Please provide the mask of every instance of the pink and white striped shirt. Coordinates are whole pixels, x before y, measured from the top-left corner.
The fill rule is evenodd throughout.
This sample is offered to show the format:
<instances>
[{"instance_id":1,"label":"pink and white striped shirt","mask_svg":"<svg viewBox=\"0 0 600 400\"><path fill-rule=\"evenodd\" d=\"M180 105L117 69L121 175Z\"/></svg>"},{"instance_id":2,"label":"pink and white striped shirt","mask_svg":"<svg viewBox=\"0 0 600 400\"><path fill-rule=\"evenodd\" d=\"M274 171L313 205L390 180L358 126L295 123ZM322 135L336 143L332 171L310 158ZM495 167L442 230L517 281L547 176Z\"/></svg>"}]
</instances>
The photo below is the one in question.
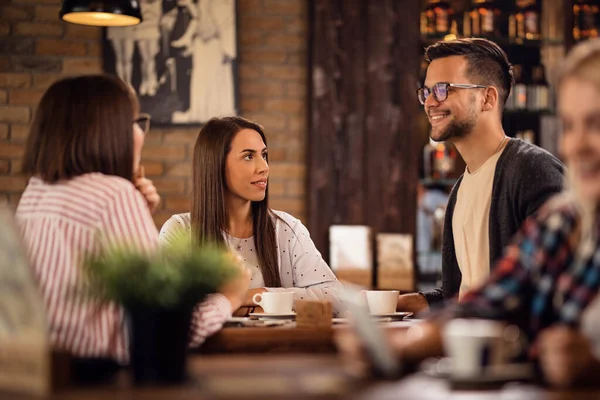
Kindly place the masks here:
<instances>
[{"instance_id":1,"label":"pink and white striped shirt","mask_svg":"<svg viewBox=\"0 0 600 400\"><path fill-rule=\"evenodd\" d=\"M45 303L51 343L55 348L62 349L81 357L109 357L121 362L128 361L127 342L122 309L116 304L103 304L93 301L83 301L76 292L77 286L82 280L81 264L86 254L101 254L106 247L116 244L128 243L145 252L154 252L158 247L158 234L144 198L129 181L115 176L109 176L98 173L91 173L50 185L35 177L31 178L22 196L16 211L16 219ZM232 312L227 299L220 295L213 295L196 310L193 321L192 342L197 345L203 342L206 337L220 329L222 324Z\"/></svg>"}]
</instances>

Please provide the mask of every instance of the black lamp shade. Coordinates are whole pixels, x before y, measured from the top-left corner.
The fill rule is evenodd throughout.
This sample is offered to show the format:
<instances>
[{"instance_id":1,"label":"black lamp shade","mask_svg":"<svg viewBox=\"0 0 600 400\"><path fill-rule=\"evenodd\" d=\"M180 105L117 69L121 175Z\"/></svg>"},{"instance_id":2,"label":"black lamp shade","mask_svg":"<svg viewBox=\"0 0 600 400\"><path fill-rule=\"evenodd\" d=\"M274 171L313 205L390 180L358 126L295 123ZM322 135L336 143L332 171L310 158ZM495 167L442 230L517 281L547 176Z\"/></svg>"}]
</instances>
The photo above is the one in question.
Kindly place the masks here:
<instances>
[{"instance_id":1,"label":"black lamp shade","mask_svg":"<svg viewBox=\"0 0 600 400\"><path fill-rule=\"evenodd\" d=\"M140 7L138 0L63 0L61 9L59 15L65 21L77 24L96 26L126 26L137 25L142 21L142 17Z\"/></svg>"}]
</instances>

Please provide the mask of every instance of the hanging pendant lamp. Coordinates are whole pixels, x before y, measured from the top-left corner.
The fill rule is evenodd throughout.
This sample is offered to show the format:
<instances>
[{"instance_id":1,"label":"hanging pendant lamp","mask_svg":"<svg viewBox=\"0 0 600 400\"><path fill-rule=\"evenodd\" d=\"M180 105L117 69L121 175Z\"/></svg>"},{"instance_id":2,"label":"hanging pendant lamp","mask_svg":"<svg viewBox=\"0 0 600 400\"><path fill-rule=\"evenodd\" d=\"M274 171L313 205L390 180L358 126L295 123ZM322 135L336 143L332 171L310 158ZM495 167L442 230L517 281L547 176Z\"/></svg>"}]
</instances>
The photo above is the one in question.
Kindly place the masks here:
<instances>
[{"instance_id":1,"label":"hanging pendant lamp","mask_svg":"<svg viewBox=\"0 0 600 400\"><path fill-rule=\"evenodd\" d=\"M77 24L93 26L130 26L139 24L142 20L140 6L137 0L63 0L61 9L59 14L62 20L72 23Z\"/></svg>"}]
</instances>

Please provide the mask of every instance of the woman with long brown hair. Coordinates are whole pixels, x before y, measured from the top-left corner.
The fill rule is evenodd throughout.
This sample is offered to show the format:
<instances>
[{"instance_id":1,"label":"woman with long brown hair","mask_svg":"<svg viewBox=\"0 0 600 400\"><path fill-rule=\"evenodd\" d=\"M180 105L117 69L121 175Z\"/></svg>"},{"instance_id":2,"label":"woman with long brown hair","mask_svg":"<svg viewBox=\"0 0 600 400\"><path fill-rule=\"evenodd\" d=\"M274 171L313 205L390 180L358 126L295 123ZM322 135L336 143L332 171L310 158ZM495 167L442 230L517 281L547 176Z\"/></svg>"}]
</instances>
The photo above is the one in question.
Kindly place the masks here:
<instances>
[{"instance_id":1,"label":"woman with long brown hair","mask_svg":"<svg viewBox=\"0 0 600 400\"><path fill-rule=\"evenodd\" d=\"M233 312L242 305L252 306L252 295L266 291L293 291L296 299L326 299L333 302L334 310L340 311L341 307L337 299L337 291L341 285L314 245L306 228L299 220L284 212L271 210L268 205L268 182L269 174L267 140L263 129L260 125L240 117L211 118L202 128L194 146L192 208L190 213L175 215L165 223L161 230L161 239L167 243L176 232L191 230L195 238L201 242L215 241L228 246L231 251L238 254L253 274L245 301L231 304Z\"/></svg>"},{"instance_id":2,"label":"woman with long brown hair","mask_svg":"<svg viewBox=\"0 0 600 400\"><path fill-rule=\"evenodd\" d=\"M100 255L111 245L127 243L148 254L158 248L158 232L151 215L161 200L151 181L143 177L143 168L140 163L142 147L149 127L149 116L140 114L136 96L126 84L117 78L103 75L92 75L65 79L52 84L40 101L30 130L23 161L23 172L31 176L16 210L16 220L45 304L51 346L73 355L75 365L72 369L77 379L101 378L129 360L122 308L115 304L102 304L95 301L85 301L71 289L82 282L81 263L86 254ZM202 312L196 315L195 335L204 334L225 297L220 295L204 302ZM231 298L233 289L245 295L248 277L242 277L241 290L231 285L223 289Z\"/></svg>"}]
</instances>

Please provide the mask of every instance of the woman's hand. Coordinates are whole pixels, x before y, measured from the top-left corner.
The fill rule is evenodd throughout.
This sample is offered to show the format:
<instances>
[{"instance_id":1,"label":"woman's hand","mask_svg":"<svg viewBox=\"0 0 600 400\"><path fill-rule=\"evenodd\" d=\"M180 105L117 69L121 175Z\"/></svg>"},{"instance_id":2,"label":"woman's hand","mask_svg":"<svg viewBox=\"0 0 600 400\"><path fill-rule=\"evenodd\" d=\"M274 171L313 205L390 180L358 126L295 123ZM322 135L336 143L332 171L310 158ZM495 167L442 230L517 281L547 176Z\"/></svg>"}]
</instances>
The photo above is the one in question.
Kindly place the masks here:
<instances>
[{"instance_id":1,"label":"woman's hand","mask_svg":"<svg viewBox=\"0 0 600 400\"><path fill-rule=\"evenodd\" d=\"M584 383L591 382L590 378L594 377L595 373L600 369L600 363L595 359L588 339L582 335L579 331L573 328L565 326L554 326L542 331L535 345L535 350L539 357L541 367L548 383L559 388L564 388L571 387L579 383Z\"/></svg>"},{"instance_id":2,"label":"woman's hand","mask_svg":"<svg viewBox=\"0 0 600 400\"><path fill-rule=\"evenodd\" d=\"M243 305L244 303L251 279L251 273L249 269L245 267L241 261L241 260L236 259L240 257L235 255L238 268L239 268L239 274L232 280L223 285L218 291L229 300L233 313Z\"/></svg>"},{"instance_id":3,"label":"woman's hand","mask_svg":"<svg viewBox=\"0 0 600 400\"><path fill-rule=\"evenodd\" d=\"M145 177L145 172L144 167L140 165L134 176L134 184L136 188L145 198L147 202L150 212L153 213L156 211L161 202L161 198L157 191L157 190L152 181L146 178Z\"/></svg>"}]
</instances>

